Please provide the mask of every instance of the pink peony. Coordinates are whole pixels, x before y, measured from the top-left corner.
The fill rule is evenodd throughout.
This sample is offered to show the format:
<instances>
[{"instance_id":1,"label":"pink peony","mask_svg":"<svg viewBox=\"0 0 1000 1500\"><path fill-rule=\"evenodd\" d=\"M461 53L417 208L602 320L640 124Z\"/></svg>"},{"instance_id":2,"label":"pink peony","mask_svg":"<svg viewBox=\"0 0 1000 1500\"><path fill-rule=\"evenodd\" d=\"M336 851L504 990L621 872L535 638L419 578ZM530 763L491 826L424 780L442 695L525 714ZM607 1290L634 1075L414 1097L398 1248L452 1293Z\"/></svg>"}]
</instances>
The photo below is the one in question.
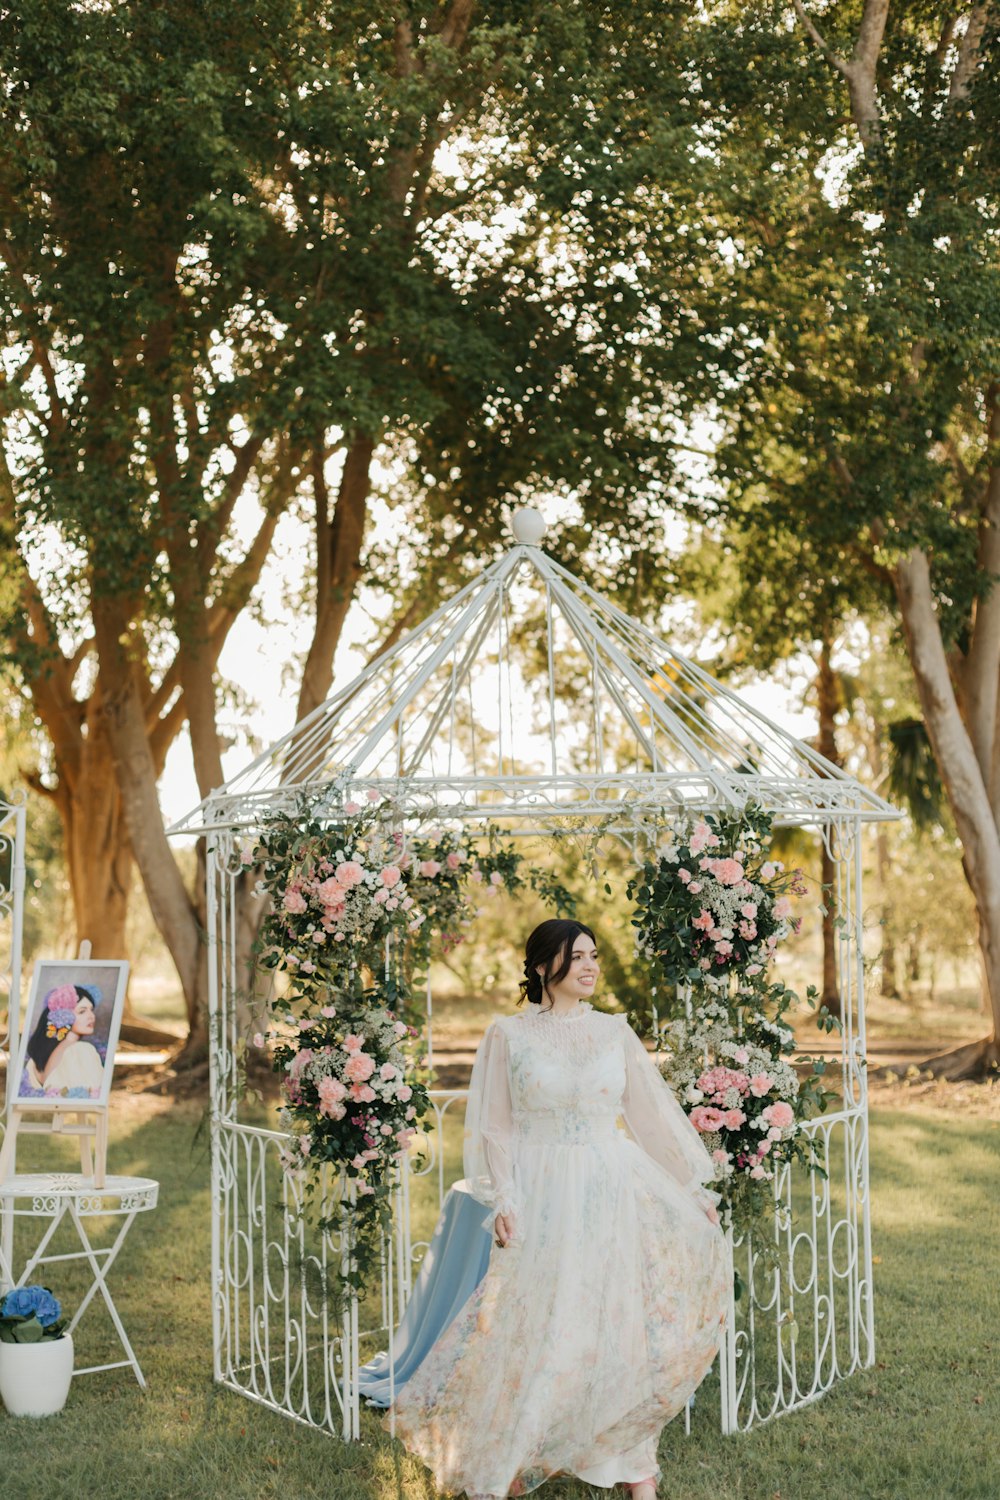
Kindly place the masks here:
<instances>
[{"instance_id":1,"label":"pink peony","mask_svg":"<svg viewBox=\"0 0 1000 1500\"><path fill-rule=\"evenodd\" d=\"M766 1174L764 1169L759 1163L750 1170L749 1176L755 1180L762 1180Z\"/></svg>"},{"instance_id":2,"label":"pink peony","mask_svg":"<svg viewBox=\"0 0 1000 1500\"><path fill-rule=\"evenodd\" d=\"M751 1077L750 1082L750 1091L754 1096L759 1098L765 1096L770 1090L772 1086L772 1080L768 1074L764 1073L759 1073Z\"/></svg>"},{"instance_id":3,"label":"pink peony","mask_svg":"<svg viewBox=\"0 0 1000 1500\"><path fill-rule=\"evenodd\" d=\"M765 1108L762 1112L762 1116L771 1126L782 1129L794 1124L794 1112L789 1104L784 1101L778 1101Z\"/></svg>"},{"instance_id":4,"label":"pink peony","mask_svg":"<svg viewBox=\"0 0 1000 1500\"><path fill-rule=\"evenodd\" d=\"M442 867L437 860L428 860L422 861L418 867L420 875L426 878L435 878L440 872Z\"/></svg>"},{"instance_id":5,"label":"pink peony","mask_svg":"<svg viewBox=\"0 0 1000 1500\"><path fill-rule=\"evenodd\" d=\"M702 888L702 882L692 881L688 888L692 894L699 894Z\"/></svg>"},{"instance_id":6,"label":"pink peony","mask_svg":"<svg viewBox=\"0 0 1000 1500\"><path fill-rule=\"evenodd\" d=\"M359 1154L352 1159L351 1164L356 1170L363 1170L366 1165L366 1158Z\"/></svg>"},{"instance_id":7,"label":"pink peony","mask_svg":"<svg viewBox=\"0 0 1000 1500\"><path fill-rule=\"evenodd\" d=\"M373 1102L376 1098L376 1094L369 1084L365 1083L352 1083L350 1090L350 1095L353 1100L359 1102Z\"/></svg>"},{"instance_id":8,"label":"pink peony","mask_svg":"<svg viewBox=\"0 0 1000 1500\"><path fill-rule=\"evenodd\" d=\"M354 816L362 810L360 804L352 800L345 802L343 811L349 816Z\"/></svg>"},{"instance_id":9,"label":"pink peony","mask_svg":"<svg viewBox=\"0 0 1000 1500\"><path fill-rule=\"evenodd\" d=\"M684 868L680 868L677 872L678 879L686 885L691 881L692 877L689 871Z\"/></svg>"},{"instance_id":10,"label":"pink peony","mask_svg":"<svg viewBox=\"0 0 1000 1500\"><path fill-rule=\"evenodd\" d=\"M402 1102L407 1103L412 1096L412 1090L409 1086L404 1084L396 1089L396 1098Z\"/></svg>"},{"instance_id":11,"label":"pink peony","mask_svg":"<svg viewBox=\"0 0 1000 1500\"><path fill-rule=\"evenodd\" d=\"M328 1005L321 1008L321 1014L324 1018L331 1019L335 1018L337 1013L336 1008L332 1005Z\"/></svg>"},{"instance_id":12,"label":"pink peony","mask_svg":"<svg viewBox=\"0 0 1000 1500\"><path fill-rule=\"evenodd\" d=\"M733 1130L739 1129L746 1121L746 1114L741 1109L733 1108L725 1112L724 1124L726 1129Z\"/></svg>"},{"instance_id":13,"label":"pink peony","mask_svg":"<svg viewBox=\"0 0 1000 1500\"><path fill-rule=\"evenodd\" d=\"M307 903L299 890L293 887L289 887L284 894L282 903L286 911L292 914L300 914L306 911Z\"/></svg>"},{"instance_id":14,"label":"pink peony","mask_svg":"<svg viewBox=\"0 0 1000 1500\"><path fill-rule=\"evenodd\" d=\"M727 1163L730 1159L730 1153L723 1148L716 1148L712 1153L712 1159L717 1162L722 1164Z\"/></svg>"},{"instance_id":15,"label":"pink peony","mask_svg":"<svg viewBox=\"0 0 1000 1500\"><path fill-rule=\"evenodd\" d=\"M712 861L711 868L714 877L722 884L726 886L735 885L743 879L744 872L742 865L735 857Z\"/></svg>"},{"instance_id":16,"label":"pink peony","mask_svg":"<svg viewBox=\"0 0 1000 1500\"><path fill-rule=\"evenodd\" d=\"M716 953L721 957L727 957L731 955L733 951L733 946L731 942L723 939L716 942L715 947Z\"/></svg>"},{"instance_id":17,"label":"pink peony","mask_svg":"<svg viewBox=\"0 0 1000 1500\"><path fill-rule=\"evenodd\" d=\"M464 861L464 855L459 851L452 851L446 855L446 863L449 870L454 871L458 869Z\"/></svg>"},{"instance_id":18,"label":"pink peony","mask_svg":"<svg viewBox=\"0 0 1000 1500\"><path fill-rule=\"evenodd\" d=\"M346 894L346 888L335 878L331 877L321 883L317 888L316 893L324 907L336 908L343 905Z\"/></svg>"},{"instance_id":19,"label":"pink peony","mask_svg":"<svg viewBox=\"0 0 1000 1500\"><path fill-rule=\"evenodd\" d=\"M318 1084L319 1104L319 1112L331 1119L338 1120L343 1118L346 1112L345 1106L342 1102L347 1095L347 1091L344 1085L339 1079L324 1076Z\"/></svg>"},{"instance_id":20,"label":"pink peony","mask_svg":"<svg viewBox=\"0 0 1000 1500\"><path fill-rule=\"evenodd\" d=\"M710 1106L699 1106L691 1111L689 1118L693 1126L698 1130L705 1133L717 1131L722 1128L725 1122L725 1116L723 1112Z\"/></svg>"},{"instance_id":21,"label":"pink peony","mask_svg":"<svg viewBox=\"0 0 1000 1500\"><path fill-rule=\"evenodd\" d=\"M381 879L383 886L390 889L396 885L401 878L401 872L398 866L394 865L388 865L381 870Z\"/></svg>"},{"instance_id":22,"label":"pink peony","mask_svg":"<svg viewBox=\"0 0 1000 1500\"><path fill-rule=\"evenodd\" d=\"M379 1069L379 1076L383 1081L387 1081L396 1076L397 1070L393 1064L385 1061Z\"/></svg>"},{"instance_id":23,"label":"pink peony","mask_svg":"<svg viewBox=\"0 0 1000 1500\"><path fill-rule=\"evenodd\" d=\"M367 799L370 803L374 803L380 800L380 793L376 790L370 787L366 792Z\"/></svg>"},{"instance_id":24,"label":"pink peony","mask_svg":"<svg viewBox=\"0 0 1000 1500\"><path fill-rule=\"evenodd\" d=\"M358 861L350 860L340 864L334 872L336 880L345 888L350 888L359 884L364 880L365 873L364 868Z\"/></svg>"},{"instance_id":25,"label":"pink peony","mask_svg":"<svg viewBox=\"0 0 1000 1500\"><path fill-rule=\"evenodd\" d=\"M714 919L709 911L702 909L697 917L693 919L692 926L703 931L708 931L714 928Z\"/></svg>"},{"instance_id":26,"label":"pink peony","mask_svg":"<svg viewBox=\"0 0 1000 1500\"><path fill-rule=\"evenodd\" d=\"M375 1071L375 1062L373 1058L362 1052L354 1052L349 1058L344 1068L344 1076L350 1081L356 1083L364 1083Z\"/></svg>"},{"instance_id":27,"label":"pink peony","mask_svg":"<svg viewBox=\"0 0 1000 1500\"><path fill-rule=\"evenodd\" d=\"M363 1047L365 1039L363 1035L349 1034L344 1037L343 1044L344 1050L350 1053L359 1053Z\"/></svg>"}]
</instances>

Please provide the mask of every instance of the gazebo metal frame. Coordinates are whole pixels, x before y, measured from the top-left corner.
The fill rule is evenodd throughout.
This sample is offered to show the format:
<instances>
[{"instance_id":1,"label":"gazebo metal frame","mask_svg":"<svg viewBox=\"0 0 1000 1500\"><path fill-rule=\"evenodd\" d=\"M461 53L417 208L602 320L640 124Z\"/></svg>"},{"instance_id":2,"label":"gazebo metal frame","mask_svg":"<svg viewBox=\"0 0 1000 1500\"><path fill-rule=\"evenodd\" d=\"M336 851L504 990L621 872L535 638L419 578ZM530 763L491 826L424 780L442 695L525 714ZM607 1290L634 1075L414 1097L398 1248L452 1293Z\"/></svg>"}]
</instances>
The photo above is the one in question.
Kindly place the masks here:
<instances>
[{"instance_id":1,"label":"gazebo metal frame","mask_svg":"<svg viewBox=\"0 0 1000 1500\"><path fill-rule=\"evenodd\" d=\"M788 1214L769 1256L750 1242L734 1247L745 1291L732 1306L720 1362L722 1429L733 1432L814 1400L837 1380L874 1361L864 994L861 836L864 824L899 816L887 802L785 730L544 552L538 512L523 509L514 516L515 545L169 831L206 837L210 969L213 1337L216 1380L296 1419L353 1438L361 1432L358 1369L369 1335L389 1342L427 1241L411 1234L411 1205L421 1191L441 1199L447 1184L446 1141L465 1092L437 1090L425 1167L402 1172L373 1328L363 1329L356 1301L339 1308L328 1292L350 1249L336 1233L311 1236L299 1183L279 1170L283 1132L247 1122L238 1078L249 1020L238 904L246 857L265 818L308 805L312 816L334 815L345 799L373 788L388 799L403 831L439 826L539 837L589 829L638 849L670 820L758 803L781 825L813 827L825 842L835 870L838 974L843 1018L839 1107L807 1126L826 1176L783 1166L774 1187ZM327 1207L337 1199L333 1178L323 1188ZM430 1048L433 997L428 986L427 1019Z\"/></svg>"}]
</instances>

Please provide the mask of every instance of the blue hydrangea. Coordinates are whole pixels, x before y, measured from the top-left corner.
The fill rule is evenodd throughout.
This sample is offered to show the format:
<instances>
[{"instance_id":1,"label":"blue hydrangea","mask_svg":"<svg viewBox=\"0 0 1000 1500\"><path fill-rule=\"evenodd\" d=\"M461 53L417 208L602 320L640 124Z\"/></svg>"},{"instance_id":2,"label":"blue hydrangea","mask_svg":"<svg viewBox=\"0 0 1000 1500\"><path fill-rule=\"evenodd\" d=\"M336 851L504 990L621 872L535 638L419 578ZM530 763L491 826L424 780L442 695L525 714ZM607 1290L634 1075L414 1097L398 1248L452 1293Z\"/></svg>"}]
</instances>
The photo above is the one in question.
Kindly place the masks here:
<instances>
[{"instance_id":1,"label":"blue hydrangea","mask_svg":"<svg viewBox=\"0 0 1000 1500\"><path fill-rule=\"evenodd\" d=\"M16 1289L8 1293L0 1305L0 1316L26 1318L35 1315L43 1328L56 1323L61 1316L61 1305L48 1289L35 1285Z\"/></svg>"}]
</instances>

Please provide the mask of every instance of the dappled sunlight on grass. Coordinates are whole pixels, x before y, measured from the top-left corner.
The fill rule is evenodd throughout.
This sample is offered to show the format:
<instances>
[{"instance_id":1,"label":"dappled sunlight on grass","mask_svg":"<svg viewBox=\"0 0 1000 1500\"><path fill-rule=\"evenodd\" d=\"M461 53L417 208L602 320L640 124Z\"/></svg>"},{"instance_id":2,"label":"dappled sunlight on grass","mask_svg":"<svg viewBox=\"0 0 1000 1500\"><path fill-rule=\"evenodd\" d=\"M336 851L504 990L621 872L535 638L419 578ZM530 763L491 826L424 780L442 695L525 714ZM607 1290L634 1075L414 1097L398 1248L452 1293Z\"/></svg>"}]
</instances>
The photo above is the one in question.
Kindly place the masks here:
<instances>
[{"instance_id":1,"label":"dappled sunlight on grass","mask_svg":"<svg viewBox=\"0 0 1000 1500\"><path fill-rule=\"evenodd\" d=\"M871 1151L875 1218L877 1366L854 1376L816 1404L735 1439L719 1435L716 1380L711 1376L696 1399L690 1440L678 1420L663 1435L664 1500L995 1500L1000 1484L994 1437L1000 1417L997 1254L1000 1232L996 1187L1000 1165L1000 1127L993 1121L879 1110L873 1118ZM373 1413L363 1413L364 1443L348 1447L212 1384L209 1295L208 1144L200 1106L134 1099L114 1108L111 1166L114 1173L145 1173L161 1181L161 1208L138 1218L111 1278L118 1304L151 1386L144 1394L126 1370L76 1380L63 1416L41 1424L0 1416L4 1500L77 1500L81 1493L111 1500L351 1500L430 1500L435 1493L426 1471L383 1433ZM80 1326L80 1352L86 1362L117 1358L115 1335L102 1311L92 1306ZM73 1166L74 1154L66 1143L28 1141L22 1166ZM414 1185L421 1237L433 1226L435 1197L430 1177ZM71 1307L81 1273L53 1265L46 1276ZM601 1494L562 1480L539 1493L569 1500ZM456 1169L461 1143L458 1119L446 1132L447 1177Z\"/></svg>"}]
</instances>

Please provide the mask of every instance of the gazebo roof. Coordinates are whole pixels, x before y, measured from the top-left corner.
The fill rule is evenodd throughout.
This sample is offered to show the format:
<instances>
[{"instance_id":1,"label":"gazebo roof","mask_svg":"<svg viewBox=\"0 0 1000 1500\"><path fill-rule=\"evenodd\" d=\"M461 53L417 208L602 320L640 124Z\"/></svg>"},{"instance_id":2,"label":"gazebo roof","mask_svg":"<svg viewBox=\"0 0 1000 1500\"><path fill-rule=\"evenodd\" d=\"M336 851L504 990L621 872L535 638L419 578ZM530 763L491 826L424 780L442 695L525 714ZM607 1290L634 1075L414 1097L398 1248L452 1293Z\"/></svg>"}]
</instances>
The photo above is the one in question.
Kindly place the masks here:
<instances>
[{"instance_id":1,"label":"gazebo roof","mask_svg":"<svg viewBox=\"0 0 1000 1500\"><path fill-rule=\"evenodd\" d=\"M514 518L516 545L169 830L173 833L254 826L265 813L294 808L302 797L332 805L372 788L395 798L416 817L511 820L512 826L551 827L566 819L662 816L664 812L738 807L755 798L784 823L821 822L837 815L877 820L899 816L889 804L785 730L541 550L544 523L536 511L522 509Z\"/></svg>"}]
</instances>

